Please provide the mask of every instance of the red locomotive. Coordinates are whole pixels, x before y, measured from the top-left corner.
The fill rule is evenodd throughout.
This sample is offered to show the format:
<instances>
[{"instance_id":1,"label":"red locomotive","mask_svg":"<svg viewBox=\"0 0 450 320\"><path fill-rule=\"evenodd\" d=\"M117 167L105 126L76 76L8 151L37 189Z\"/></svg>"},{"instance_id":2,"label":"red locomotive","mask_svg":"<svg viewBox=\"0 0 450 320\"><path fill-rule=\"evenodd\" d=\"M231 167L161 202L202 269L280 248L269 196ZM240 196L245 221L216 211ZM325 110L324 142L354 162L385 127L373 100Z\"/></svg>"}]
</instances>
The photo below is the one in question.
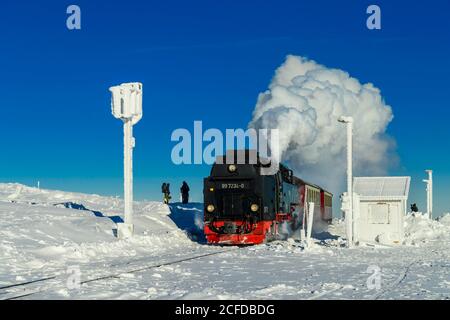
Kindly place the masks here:
<instances>
[{"instance_id":1,"label":"red locomotive","mask_svg":"<svg viewBox=\"0 0 450 320\"><path fill-rule=\"evenodd\" d=\"M257 155L254 165L249 160L249 150L236 152L245 152L246 164L226 164L225 157L220 157L212 167L210 176L204 179L204 232L208 243L238 245L257 244L285 237L288 232L286 228L297 230L302 224L306 203L312 202L316 203L314 220L328 222L332 220L332 194L317 186L306 182L294 176L292 170L280 164L279 169L275 174L265 175L260 173L264 166Z\"/></svg>"}]
</instances>

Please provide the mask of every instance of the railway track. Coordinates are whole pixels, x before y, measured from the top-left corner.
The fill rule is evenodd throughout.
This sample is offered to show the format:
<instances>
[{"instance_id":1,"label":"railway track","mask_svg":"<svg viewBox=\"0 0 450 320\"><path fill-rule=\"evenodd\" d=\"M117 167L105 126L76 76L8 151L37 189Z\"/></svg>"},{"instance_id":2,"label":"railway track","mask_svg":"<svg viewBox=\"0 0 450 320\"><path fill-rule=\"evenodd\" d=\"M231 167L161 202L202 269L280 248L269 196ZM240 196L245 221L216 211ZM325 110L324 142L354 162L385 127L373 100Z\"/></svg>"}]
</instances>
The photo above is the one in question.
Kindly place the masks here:
<instances>
[{"instance_id":1,"label":"railway track","mask_svg":"<svg viewBox=\"0 0 450 320\"><path fill-rule=\"evenodd\" d=\"M94 274L88 275L86 280L81 281L80 285L86 284L99 281L103 281L114 278L120 278L121 275L126 274L142 272L164 266L182 263L188 261L199 259L232 251L239 250L239 246L226 249L194 255L188 254L182 257L174 258L169 255L165 256L168 258L158 261L160 262L149 262L145 263L146 258L131 260L122 264L115 264L108 266L117 269L104 274ZM24 282L11 284L0 287L0 300L13 300L32 296L45 292L59 289L66 286L67 276L63 270L62 272L37 279ZM136 262L141 262L137 265L135 265Z\"/></svg>"},{"instance_id":2,"label":"railway track","mask_svg":"<svg viewBox=\"0 0 450 320\"><path fill-rule=\"evenodd\" d=\"M411 262L406 266L405 265L404 269L393 283L389 285L374 296L373 297L372 299L375 300L383 299L382 297L386 295L388 293L393 291L402 285L402 284L407 277L410 272L411 268L415 265L423 261L420 259L418 259Z\"/></svg>"},{"instance_id":3,"label":"railway track","mask_svg":"<svg viewBox=\"0 0 450 320\"><path fill-rule=\"evenodd\" d=\"M377 300L383 299L387 294L392 292L400 288L405 282L408 276L412 273L411 270L413 267L419 265L425 261L429 260L429 257L418 257L418 258L410 262L408 265L404 266L402 271L399 275L395 281L394 281L388 286L383 290L371 298ZM443 253L436 250L431 250L431 252L434 256L443 260L444 261L448 261L448 256L443 254ZM448 296L444 294L440 294L442 299L446 299Z\"/></svg>"}]
</instances>

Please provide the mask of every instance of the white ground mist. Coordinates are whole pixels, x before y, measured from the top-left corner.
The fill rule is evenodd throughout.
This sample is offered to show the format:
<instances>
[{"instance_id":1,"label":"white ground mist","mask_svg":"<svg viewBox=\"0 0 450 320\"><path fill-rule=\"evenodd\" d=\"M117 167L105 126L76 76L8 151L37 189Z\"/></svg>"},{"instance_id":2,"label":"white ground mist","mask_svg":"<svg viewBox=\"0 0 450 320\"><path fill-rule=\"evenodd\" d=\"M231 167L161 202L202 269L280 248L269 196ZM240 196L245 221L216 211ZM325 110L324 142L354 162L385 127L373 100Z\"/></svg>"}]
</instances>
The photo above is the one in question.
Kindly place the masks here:
<instances>
[{"instance_id":1,"label":"white ground mist","mask_svg":"<svg viewBox=\"0 0 450 320\"><path fill-rule=\"evenodd\" d=\"M280 150L282 154L282 161L286 162L294 169L296 174L308 181L321 185L335 194L335 199L344 191L346 164L346 126L336 121L341 115L354 116L354 174L365 175L376 175L385 174L391 159L397 158L392 153L393 141L384 134L389 123L393 118L391 107L385 104L379 90L370 83L362 84L343 70L328 68L304 57L288 55L286 60L276 71L268 90L259 95L249 127L260 129L264 128L271 129L278 128L280 132Z\"/></svg>"}]
</instances>

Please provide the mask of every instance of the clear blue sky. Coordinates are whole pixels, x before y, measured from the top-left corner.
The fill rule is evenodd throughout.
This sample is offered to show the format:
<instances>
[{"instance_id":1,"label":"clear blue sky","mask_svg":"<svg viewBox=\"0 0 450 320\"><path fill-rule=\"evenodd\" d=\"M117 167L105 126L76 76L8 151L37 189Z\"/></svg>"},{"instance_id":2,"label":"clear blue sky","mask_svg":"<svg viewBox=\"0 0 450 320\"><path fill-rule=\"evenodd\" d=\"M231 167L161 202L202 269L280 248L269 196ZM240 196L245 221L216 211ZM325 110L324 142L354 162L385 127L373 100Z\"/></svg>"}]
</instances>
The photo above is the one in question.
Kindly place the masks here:
<instances>
[{"instance_id":1,"label":"clear blue sky","mask_svg":"<svg viewBox=\"0 0 450 320\"><path fill-rule=\"evenodd\" d=\"M201 200L202 178L210 172L207 166L175 166L170 162L171 132L180 127L191 128L194 120L203 120L204 126L223 129L245 127L250 119L258 93L266 89L275 69L282 63L287 54L306 56L328 66L345 70L362 82L371 82L381 89L387 104L392 106L395 117L387 132L396 139L400 165L389 172L394 175L411 175L413 179L410 202L416 202L424 209L425 194L423 182L425 168L435 169L436 214L450 210L449 122L450 32L450 5L448 0L410 1L196 1L17 1L5 0L0 11L0 100L2 116L1 133L0 181L33 184L40 180L43 187L112 195L122 194L122 138L121 123L110 115L108 87L122 82L139 81L144 83L144 118L135 128L137 143L135 151L135 186L137 199L159 199L161 180L168 180L176 190L183 179L192 184L194 200ZM365 27L366 9L369 4L378 4L382 10L382 31L370 31ZM66 7L71 4L80 5L82 13L82 30L70 32L66 27Z\"/></svg>"}]
</instances>

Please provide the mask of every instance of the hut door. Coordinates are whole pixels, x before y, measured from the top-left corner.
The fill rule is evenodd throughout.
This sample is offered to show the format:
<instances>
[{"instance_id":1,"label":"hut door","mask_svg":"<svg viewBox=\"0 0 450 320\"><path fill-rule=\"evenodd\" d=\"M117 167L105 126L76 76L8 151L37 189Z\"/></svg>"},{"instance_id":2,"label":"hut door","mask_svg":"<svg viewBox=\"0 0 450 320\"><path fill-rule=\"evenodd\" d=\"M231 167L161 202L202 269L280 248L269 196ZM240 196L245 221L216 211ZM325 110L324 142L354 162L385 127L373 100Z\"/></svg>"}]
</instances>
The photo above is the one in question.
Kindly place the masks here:
<instances>
[{"instance_id":1,"label":"hut door","mask_svg":"<svg viewBox=\"0 0 450 320\"><path fill-rule=\"evenodd\" d=\"M375 203L369 205L369 223L372 224L389 224L390 222L390 205L387 203Z\"/></svg>"}]
</instances>

